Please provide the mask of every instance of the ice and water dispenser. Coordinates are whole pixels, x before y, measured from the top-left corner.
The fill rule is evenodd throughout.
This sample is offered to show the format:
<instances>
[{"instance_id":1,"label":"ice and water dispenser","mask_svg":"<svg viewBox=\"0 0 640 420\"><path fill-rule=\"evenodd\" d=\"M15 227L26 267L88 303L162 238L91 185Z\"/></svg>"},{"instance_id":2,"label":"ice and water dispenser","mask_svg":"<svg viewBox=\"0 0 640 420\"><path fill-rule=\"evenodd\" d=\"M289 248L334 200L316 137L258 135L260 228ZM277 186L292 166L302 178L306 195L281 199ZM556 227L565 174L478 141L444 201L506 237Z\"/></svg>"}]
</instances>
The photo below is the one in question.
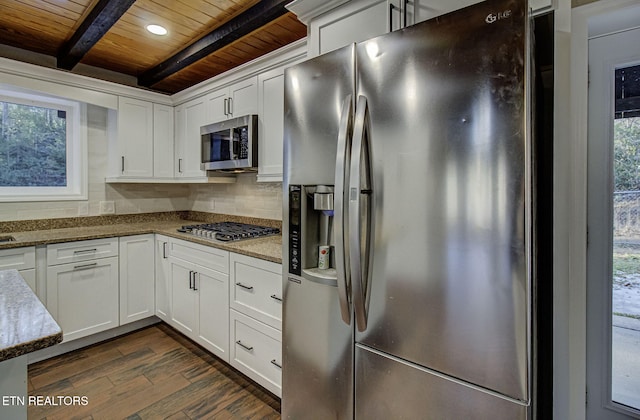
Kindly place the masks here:
<instances>
[{"instance_id":1,"label":"ice and water dispenser","mask_svg":"<svg viewBox=\"0 0 640 420\"><path fill-rule=\"evenodd\" d=\"M334 211L334 187L330 185L289 185L289 273L305 277L311 276L317 278L335 279L335 262L333 225Z\"/></svg>"}]
</instances>

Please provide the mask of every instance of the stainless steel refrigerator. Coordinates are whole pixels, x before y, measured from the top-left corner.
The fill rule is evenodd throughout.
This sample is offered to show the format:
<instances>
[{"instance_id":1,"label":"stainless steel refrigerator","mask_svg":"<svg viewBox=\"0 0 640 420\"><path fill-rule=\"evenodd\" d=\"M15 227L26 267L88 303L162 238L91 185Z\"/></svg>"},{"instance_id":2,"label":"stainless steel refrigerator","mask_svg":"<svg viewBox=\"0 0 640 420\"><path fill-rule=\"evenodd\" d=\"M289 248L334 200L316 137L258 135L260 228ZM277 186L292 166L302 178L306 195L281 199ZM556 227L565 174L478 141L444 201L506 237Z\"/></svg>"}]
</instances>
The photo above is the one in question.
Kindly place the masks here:
<instances>
[{"instance_id":1,"label":"stainless steel refrigerator","mask_svg":"<svg viewBox=\"0 0 640 420\"><path fill-rule=\"evenodd\" d=\"M532 321L532 188L529 81L529 21L526 1L489 0L405 29L337 50L290 68L285 73L285 154L283 242L283 280L284 292L282 417L296 419L525 419L531 417Z\"/></svg>"}]
</instances>

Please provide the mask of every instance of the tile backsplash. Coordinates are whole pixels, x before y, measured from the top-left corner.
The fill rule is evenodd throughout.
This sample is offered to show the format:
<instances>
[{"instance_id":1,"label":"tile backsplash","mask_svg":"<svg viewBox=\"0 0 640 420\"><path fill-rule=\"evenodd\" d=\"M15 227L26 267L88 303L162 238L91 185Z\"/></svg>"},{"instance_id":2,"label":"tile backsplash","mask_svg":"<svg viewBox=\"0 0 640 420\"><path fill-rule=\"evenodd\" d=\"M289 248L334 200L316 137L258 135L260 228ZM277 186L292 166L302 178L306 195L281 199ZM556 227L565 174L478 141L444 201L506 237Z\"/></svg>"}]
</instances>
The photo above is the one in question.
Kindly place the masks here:
<instances>
[{"instance_id":1,"label":"tile backsplash","mask_svg":"<svg viewBox=\"0 0 640 420\"><path fill-rule=\"evenodd\" d=\"M282 183L257 183L255 174L237 175L236 184L210 184L202 185L194 184L190 186L191 191L188 210L269 219L282 220Z\"/></svg>"},{"instance_id":2,"label":"tile backsplash","mask_svg":"<svg viewBox=\"0 0 640 420\"><path fill-rule=\"evenodd\" d=\"M195 211L282 220L282 183L257 183L255 174L238 175L236 184L108 184L104 181L107 174L107 112L104 108L89 105L87 109L89 172L88 201L20 202L0 203L0 221L5 221L101 215L100 202L113 201L115 214L125 214L191 210Z\"/></svg>"}]
</instances>

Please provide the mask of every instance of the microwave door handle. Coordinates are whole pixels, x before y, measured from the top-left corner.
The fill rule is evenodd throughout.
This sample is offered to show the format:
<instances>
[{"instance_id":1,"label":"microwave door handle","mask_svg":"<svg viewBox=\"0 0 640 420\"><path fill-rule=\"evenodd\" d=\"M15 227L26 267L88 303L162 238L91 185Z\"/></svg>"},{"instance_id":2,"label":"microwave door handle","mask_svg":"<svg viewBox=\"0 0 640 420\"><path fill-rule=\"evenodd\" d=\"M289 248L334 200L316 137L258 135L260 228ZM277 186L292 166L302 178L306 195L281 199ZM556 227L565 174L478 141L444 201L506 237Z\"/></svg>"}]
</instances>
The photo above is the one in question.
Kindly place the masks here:
<instances>
[{"instance_id":1,"label":"microwave door handle","mask_svg":"<svg viewBox=\"0 0 640 420\"><path fill-rule=\"evenodd\" d=\"M357 328L361 332L367 329L368 305L368 292L371 286L369 276L371 242L372 238L372 203L373 199L371 146L369 142L370 132L370 120L368 106L366 97L359 95L356 108L350 169L349 194L349 248L353 303Z\"/></svg>"},{"instance_id":2,"label":"microwave door handle","mask_svg":"<svg viewBox=\"0 0 640 420\"><path fill-rule=\"evenodd\" d=\"M346 194L348 190L345 186L346 182L351 151L351 137L353 129L353 104L352 95L348 95L343 102L338 134L337 145L336 168L334 186L334 225L336 274L341 315L343 320L347 325L351 325L351 317L352 309L350 303L350 280L348 247L346 242L345 233L347 233L348 220L345 216L346 206Z\"/></svg>"}]
</instances>

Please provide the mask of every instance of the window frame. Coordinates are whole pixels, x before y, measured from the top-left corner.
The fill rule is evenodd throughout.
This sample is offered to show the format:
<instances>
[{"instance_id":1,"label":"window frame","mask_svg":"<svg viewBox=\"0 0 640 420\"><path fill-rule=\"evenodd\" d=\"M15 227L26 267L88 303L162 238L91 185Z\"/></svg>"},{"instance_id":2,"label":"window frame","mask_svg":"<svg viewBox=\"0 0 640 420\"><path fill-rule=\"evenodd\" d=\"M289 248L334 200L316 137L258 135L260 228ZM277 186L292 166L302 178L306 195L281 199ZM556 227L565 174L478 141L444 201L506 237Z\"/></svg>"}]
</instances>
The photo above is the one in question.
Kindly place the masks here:
<instances>
[{"instance_id":1,"label":"window frame","mask_svg":"<svg viewBox=\"0 0 640 420\"><path fill-rule=\"evenodd\" d=\"M80 102L47 95L8 88L4 85L0 90L0 101L23 105L57 109L66 111L66 167L67 185L62 187L46 187L38 186L30 187L22 186L16 187L0 186L0 202L68 201L77 201L88 200L88 171L86 105Z\"/></svg>"}]
</instances>

